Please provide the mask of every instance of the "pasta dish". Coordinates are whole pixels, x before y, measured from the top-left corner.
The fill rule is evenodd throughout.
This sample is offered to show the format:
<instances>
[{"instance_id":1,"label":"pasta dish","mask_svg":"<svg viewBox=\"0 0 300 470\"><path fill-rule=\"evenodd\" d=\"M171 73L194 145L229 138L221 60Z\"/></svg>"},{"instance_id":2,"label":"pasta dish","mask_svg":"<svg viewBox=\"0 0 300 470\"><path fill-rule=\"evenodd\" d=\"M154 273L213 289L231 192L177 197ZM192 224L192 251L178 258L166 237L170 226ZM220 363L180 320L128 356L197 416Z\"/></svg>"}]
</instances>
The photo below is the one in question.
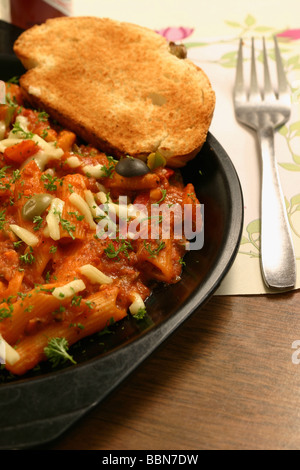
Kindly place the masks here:
<instances>
[{"instance_id":1,"label":"pasta dish","mask_svg":"<svg viewBox=\"0 0 300 470\"><path fill-rule=\"evenodd\" d=\"M130 314L139 319L146 311L146 299L151 295L153 282L175 283L180 280L187 240L185 236L175 236L175 229L178 222L176 212L171 213L171 228L168 235L162 230L164 217L158 213L153 217L150 208L191 206L191 223L195 224L199 205L192 183L184 185L178 171L167 167L161 155L150 155L147 161L149 171L138 171L127 176L117 169L118 162L114 158L79 140L73 132L62 128L41 110L33 110L25 105L20 88L16 83L10 82L6 84L6 102L0 106L0 350L4 351L3 367L15 375L22 375L36 367L41 361L50 360L57 365L59 357L74 362L67 349L81 339L100 331L113 322L118 322ZM129 156L120 161L129 167L134 165ZM142 218L139 206L147 209ZM120 198L126 198L127 203L120 203Z\"/></svg>"}]
</instances>

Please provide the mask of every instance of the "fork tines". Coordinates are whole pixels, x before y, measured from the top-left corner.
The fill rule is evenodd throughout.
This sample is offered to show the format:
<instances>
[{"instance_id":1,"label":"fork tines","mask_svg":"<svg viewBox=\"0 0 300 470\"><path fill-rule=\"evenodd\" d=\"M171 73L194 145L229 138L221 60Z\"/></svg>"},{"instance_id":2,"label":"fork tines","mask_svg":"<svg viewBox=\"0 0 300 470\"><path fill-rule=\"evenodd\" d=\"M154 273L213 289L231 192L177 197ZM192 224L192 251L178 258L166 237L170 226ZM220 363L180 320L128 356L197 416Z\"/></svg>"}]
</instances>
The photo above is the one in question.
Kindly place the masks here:
<instances>
[{"instance_id":1,"label":"fork tines","mask_svg":"<svg viewBox=\"0 0 300 470\"><path fill-rule=\"evenodd\" d=\"M255 50L255 41L253 37L251 40L251 64L250 81L249 94L247 94L244 78L243 65L243 47L244 43L243 39L240 39L238 54L234 95L235 100L245 101L249 98L250 101L256 101L261 100L261 97L271 100L280 97L283 95L289 96L289 88L284 69L276 36L274 36L275 58L277 73L277 93L275 94L272 87L267 53L266 42L264 36L262 39L264 82L262 93L258 84L256 63Z\"/></svg>"}]
</instances>

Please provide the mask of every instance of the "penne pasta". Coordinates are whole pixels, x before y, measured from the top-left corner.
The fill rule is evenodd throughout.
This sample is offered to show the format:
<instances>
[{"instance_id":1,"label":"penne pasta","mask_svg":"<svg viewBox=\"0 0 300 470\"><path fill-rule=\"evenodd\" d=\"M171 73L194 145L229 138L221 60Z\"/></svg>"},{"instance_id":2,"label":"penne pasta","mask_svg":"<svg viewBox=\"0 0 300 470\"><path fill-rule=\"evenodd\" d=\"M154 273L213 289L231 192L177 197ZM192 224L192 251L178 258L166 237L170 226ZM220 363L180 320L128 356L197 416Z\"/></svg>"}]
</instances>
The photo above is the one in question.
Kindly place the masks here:
<instances>
[{"instance_id":1,"label":"penne pasta","mask_svg":"<svg viewBox=\"0 0 300 470\"><path fill-rule=\"evenodd\" d=\"M114 287L108 291L103 291L89 297L88 301L94 306L90 309L89 314L83 313L75 318L74 321L67 320L49 325L43 331L39 332L34 335L26 337L17 344L16 351L20 358L18 361L7 365L7 369L13 373L18 375L22 375L29 370L45 359L45 355L44 350L51 338L62 337L66 339L70 345L74 344L78 340L102 330L113 322L117 322L123 319L127 314L126 309L121 309L116 306L116 299L118 292L118 288Z\"/></svg>"},{"instance_id":2,"label":"penne pasta","mask_svg":"<svg viewBox=\"0 0 300 470\"><path fill-rule=\"evenodd\" d=\"M17 84L14 88L17 112L0 126L0 356L5 356L5 368L13 374L22 375L46 360L50 340L62 340L70 346L82 338L98 333L113 322L122 321L129 313L137 322L146 310L147 300L152 291L153 282L174 283L180 280L186 240L175 236L175 224L181 226L183 220L170 210L171 230L167 237L163 228L163 219L168 222L168 217L151 213L152 205L160 209L165 202L168 208L190 206L191 228L195 227L199 204L192 184L184 185L172 170L165 167L158 167L141 176L123 176L117 172L117 161L87 144L78 144L76 135L67 129L58 130L45 113L25 107L20 99L21 94Z\"/></svg>"},{"instance_id":3,"label":"penne pasta","mask_svg":"<svg viewBox=\"0 0 300 470\"><path fill-rule=\"evenodd\" d=\"M93 219L92 213L90 208L86 201L78 194L74 192L70 195L69 200L80 212L82 214L92 230L96 230L96 225Z\"/></svg>"}]
</instances>

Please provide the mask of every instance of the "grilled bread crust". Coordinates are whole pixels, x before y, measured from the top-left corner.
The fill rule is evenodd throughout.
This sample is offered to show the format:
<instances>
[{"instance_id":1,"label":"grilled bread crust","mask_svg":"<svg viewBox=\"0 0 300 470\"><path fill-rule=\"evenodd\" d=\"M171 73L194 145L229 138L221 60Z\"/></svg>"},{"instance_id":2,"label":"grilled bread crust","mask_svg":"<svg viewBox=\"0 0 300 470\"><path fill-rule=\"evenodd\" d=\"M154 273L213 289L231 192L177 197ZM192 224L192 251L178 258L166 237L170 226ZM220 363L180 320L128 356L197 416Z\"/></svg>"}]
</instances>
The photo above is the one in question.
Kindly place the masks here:
<instances>
[{"instance_id":1,"label":"grilled bread crust","mask_svg":"<svg viewBox=\"0 0 300 470\"><path fill-rule=\"evenodd\" d=\"M180 167L197 154L205 141L212 118L215 105L215 95L210 82L205 73L188 59L181 59L171 53L168 42L154 31L131 23L120 22L106 18L86 17L64 17L47 20L43 25L37 25L21 34L14 45L14 52L28 71L20 78L20 84L30 104L48 112L50 116L88 142L105 152L118 158L125 155L145 159L150 153L158 151L166 158L169 166Z\"/></svg>"}]
</instances>

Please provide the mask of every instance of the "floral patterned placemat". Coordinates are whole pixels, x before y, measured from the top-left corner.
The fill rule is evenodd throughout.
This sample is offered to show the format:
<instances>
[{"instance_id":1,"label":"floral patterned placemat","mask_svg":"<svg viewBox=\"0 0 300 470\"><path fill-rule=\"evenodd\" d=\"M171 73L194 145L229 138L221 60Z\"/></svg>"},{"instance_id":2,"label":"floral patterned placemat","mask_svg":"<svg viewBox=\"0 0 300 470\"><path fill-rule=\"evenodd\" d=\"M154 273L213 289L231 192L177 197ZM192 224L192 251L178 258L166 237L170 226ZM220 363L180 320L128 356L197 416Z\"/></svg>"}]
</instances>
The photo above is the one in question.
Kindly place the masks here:
<instances>
[{"instance_id":1,"label":"floral patterned placemat","mask_svg":"<svg viewBox=\"0 0 300 470\"><path fill-rule=\"evenodd\" d=\"M262 76L262 43L261 36L265 35L272 76L276 88L275 60L273 36L277 35L290 87L292 100L292 115L288 123L279 129L275 136L275 146L277 161L296 253L298 273L296 288L300 288L300 141L300 29L277 30L270 26L258 24L254 16L248 14L242 23L227 21L232 28L232 37L190 39L194 31L190 28L167 28L157 31L171 41L183 41L188 50L188 57L205 70L211 81L217 97L216 108L212 124L211 131L227 151L235 166L241 182L245 204L245 221L242 240L236 261L217 293L221 295L270 293L263 281L260 268L260 205L261 183L261 163L255 133L237 122L234 113L232 97L239 40L243 36L245 55L244 59L245 77L250 76L250 61L251 37L255 37L258 71Z\"/></svg>"}]
</instances>

